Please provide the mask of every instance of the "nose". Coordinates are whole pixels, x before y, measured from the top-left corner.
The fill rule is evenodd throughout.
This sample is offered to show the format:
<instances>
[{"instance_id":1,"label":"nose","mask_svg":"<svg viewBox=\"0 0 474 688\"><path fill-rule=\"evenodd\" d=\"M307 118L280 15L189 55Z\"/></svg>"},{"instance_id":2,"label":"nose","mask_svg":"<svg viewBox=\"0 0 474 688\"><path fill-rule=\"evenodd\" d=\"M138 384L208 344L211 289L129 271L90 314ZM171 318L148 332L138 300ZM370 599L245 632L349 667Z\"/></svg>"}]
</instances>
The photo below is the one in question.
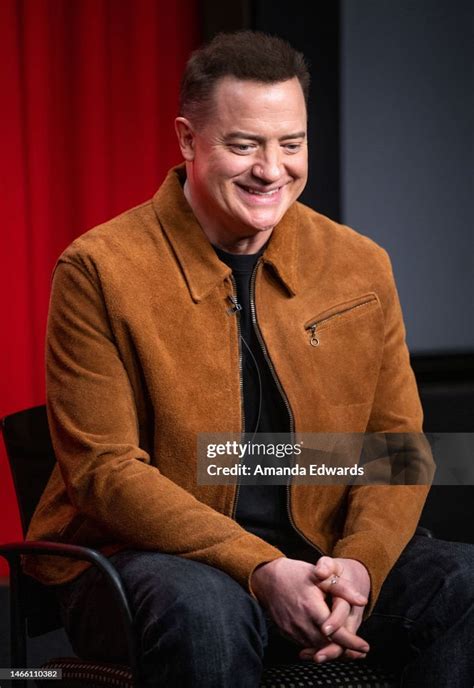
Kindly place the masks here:
<instances>
[{"instance_id":1,"label":"nose","mask_svg":"<svg viewBox=\"0 0 474 688\"><path fill-rule=\"evenodd\" d=\"M263 151L262 151L261 155L252 168L252 174L262 182L269 184L274 182L281 178L282 170L281 152L278 145L278 147L270 147Z\"/></svg>"}]
</instances>

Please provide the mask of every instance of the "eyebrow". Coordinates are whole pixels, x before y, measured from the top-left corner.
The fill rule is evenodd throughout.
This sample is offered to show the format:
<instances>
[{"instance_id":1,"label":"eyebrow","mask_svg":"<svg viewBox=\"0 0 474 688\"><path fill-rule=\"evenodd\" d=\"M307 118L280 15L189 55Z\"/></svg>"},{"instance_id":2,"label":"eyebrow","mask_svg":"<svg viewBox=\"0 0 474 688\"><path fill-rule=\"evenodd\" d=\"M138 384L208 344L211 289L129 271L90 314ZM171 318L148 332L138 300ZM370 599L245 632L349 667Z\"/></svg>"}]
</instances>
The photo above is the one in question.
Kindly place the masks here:
<instances>
[{"instance_id":1,"label":"eyebrow","mask_svg":"<svg viewBox=\"0 0 474 688\"><path fill-rule=\"evenodd\" d=\"M259 143L263 143L265 141L265 137L242 131L233 131L228 134L225 138L226 140L237 139L243 139L255 141ZM293 139L304 139L306 136L306 132L304 131L294 133L282 135L279 139L279 141L283 141Z\"/></svg>"}]
</instances>

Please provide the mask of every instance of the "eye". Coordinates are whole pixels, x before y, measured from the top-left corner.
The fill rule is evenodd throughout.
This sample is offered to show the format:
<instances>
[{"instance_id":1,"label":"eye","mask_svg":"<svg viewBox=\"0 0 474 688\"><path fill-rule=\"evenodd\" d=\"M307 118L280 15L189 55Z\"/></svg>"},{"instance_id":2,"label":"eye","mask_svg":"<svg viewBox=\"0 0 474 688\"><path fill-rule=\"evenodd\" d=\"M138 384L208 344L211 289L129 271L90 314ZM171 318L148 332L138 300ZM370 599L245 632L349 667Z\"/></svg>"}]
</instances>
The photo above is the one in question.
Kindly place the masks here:
<instances>
[{"instance_id":1,"label":"eye","mask_svg":"<svg viewBox=\"0 0 474 688\"><path fill-rule=\"evenodd\" d=\"M234 152L240 155L244 155L252 153L256 149L256 145L252 143L233 143L228 147Z\"/></svg>"},{"instance_id":2,"label":"eye","mask_svg":"<svg viewBox=\"0 0 474 688\"><path fill-rule=\"evenodd\" d=\"M301 150L302 144L301 142L294 142L292 143L287 143L283 146L285 150L289 153L295 153Z\"/></svg>"}]
</instances>

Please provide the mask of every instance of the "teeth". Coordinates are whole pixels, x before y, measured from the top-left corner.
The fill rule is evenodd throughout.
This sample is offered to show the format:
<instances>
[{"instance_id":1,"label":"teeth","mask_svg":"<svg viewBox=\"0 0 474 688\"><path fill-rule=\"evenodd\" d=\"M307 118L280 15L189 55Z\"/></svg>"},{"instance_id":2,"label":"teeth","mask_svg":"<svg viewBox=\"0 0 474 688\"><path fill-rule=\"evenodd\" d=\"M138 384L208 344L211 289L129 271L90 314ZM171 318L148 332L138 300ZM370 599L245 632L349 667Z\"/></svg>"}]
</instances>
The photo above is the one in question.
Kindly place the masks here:
<instances>
[{"instance_id":1,"label":"teeth","mask_svg":"<svg viewBox=\"0 0 474 688\"><path fill-rule=\"evenodd\" d=\"M276 194L279 190L279 188L269 191L266 192L260 191L255 190L248 187L243 187L247 190L246 191L252 194L266 196L272 195Z\"/></svg>"}]
</instances>

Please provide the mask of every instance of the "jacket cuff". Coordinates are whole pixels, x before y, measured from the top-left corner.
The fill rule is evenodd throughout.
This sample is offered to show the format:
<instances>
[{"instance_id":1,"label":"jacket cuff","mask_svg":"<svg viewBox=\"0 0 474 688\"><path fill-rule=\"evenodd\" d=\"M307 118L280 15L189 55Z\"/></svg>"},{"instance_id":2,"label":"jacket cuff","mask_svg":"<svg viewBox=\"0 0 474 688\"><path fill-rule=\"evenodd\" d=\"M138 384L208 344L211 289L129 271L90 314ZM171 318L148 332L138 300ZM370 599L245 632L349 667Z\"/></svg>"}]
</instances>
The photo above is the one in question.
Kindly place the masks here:
<instances>
[{"instance_id":1,"label":"jacket cuff","mask_svg":"<svg viewBox=\"0 0 474 688\"><path fill-rule=\"evenodd\" d=\"M199 557L200 560L224 571L240 584L256 599L251 586L251 578L255 569L259 566L284 556L282 552L260 538L245 531L240 537L218 545L214 552L210 552L206 558Z\"/></svg>"}]
</instances>

